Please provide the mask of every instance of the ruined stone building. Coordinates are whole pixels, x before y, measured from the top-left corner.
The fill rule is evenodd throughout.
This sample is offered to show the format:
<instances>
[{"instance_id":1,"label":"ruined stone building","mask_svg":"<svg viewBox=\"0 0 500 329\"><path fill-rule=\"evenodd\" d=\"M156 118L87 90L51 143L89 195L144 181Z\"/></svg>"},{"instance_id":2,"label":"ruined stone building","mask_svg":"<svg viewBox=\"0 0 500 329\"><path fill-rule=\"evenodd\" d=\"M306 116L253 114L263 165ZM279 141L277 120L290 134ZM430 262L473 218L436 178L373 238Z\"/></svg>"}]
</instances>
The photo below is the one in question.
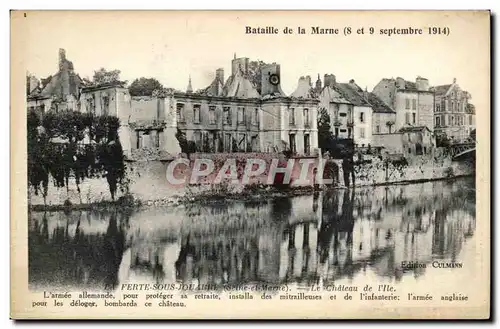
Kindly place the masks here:
<instances>
[{"instance_id":1,"label":"ruined stone building","mask_svg":"<svg viewBox=\"0 0 500 329\"><path fill-rule=\"evenodd\" d=\"M130 155L131 144L130 119L130 96L127 88L123 82L117 81L95 85L82 86L80 91L79 106L78 110L82 112L91 113L95 115L110 115L118 117L120 121L120 127L118 131L120 142L126 155Z\"/></svg>"},{"instance_id":2,"label":"ruined stone building","mask_svg":"<svg viewBox=\"0 0 500 329\"><path fill-rule=\"evenodd\" d=\"M26 95L27 97L31 95L38 87L39 89L40 81L36 78L37 77L29 72L27 72L26 79Z\"/></svg>"},{"instance_id":3,"label":"ruined stone building","mask_svg":"<svg viewBox=\"0 0 500 329\"><path fill-rule=\"evenodd\" d=\"M67 60L65 50L59 49L59 69L56 74L40 82L32 75L27 76L27 97L28 109L36 109L43 113L48 110L75 110L93 113L97 115L116 115L121 121L120 136L122 145L126 154L139 153L143 150L148 153L162 152L174 155L182 152L175 134L180 130L188 141L194 142L197 152L274 152L288 150L296 154L306 155L312 154L317 147L317 99L288 97L281 89L280 65L251 61L247 58L233 58L231 75L226 80L223 69L217 69L214 79L210 85L201 90L193 91L190 78L186 91L168 89L157 91L151 97L131 97L125 84L119 81L111 81L98 84L85 83L74 71L73 63Z\"/></svg>"},{"instance_id":4,"label":"ruined stone building","mask_svg":"<svg viewBox=\"0 0 500 329\"><path fill-rule=\"evenodd\" d=\"M399 131L402 127L419 126L427 126L432 132L434 128L434 91L430 88L428 79L417 77L415 82L408 81L399 77L395 79L390 79L384 78L373 88L373 93L386 103L389 107L395 110L396 114L395 126L393 127L394 131Z\"/></svg>"},{"instance_id":5,"label":"ruined stone building","mask_svg":"<svg viewBox=\"0 0 500 329\"><path fill-rule=\"evenodd\" d=\"M33 74L27 74L27 109L36 111L41 116L48 111L53 111L58 112L67 110L87 112L97 115L110 115L117 116L120 120L119 136L126 155L130 153L130 133L128 124L130 113L130 96L123 82L115 81L98 85L95 85L87 83L75 72L73 63L66 58L66 51L59 48L58 70L55 74L39 81Z\"/></svg>"},{"instance_id":6,"label":"ruined stone building","mask_svg":"<svg viewBox=\"0 0 500 329\"><path fill-rule=\"evenodd\" d=\"M430 159L434 156L434 151L436 146L435 139L431 130L426 126L413 126L409 127L404 127L397 131L398 132L375 134L373 135L374 141L374 147L378 148L382 148L381 154L388 155L399 155L412 160L417 158Z\"/></svg>"},{"instance_id":7,"label":"ruined stone building","mask_svg":"<svg viewBox=\"0 0 500 329\"><path fill-rule=\"evenodd\" d=\"M185 133L188 140L194 141L198 151L211 152L268 152L288 150L298 154L311 154L317 147L317 100L310 98L299 98L286 96L281 88L280 65L251 61L247 58L236 58L232 59L232 68L230 76L226 79L224 69L217 69L212 83L203 89L193 93L190 81L186 92L174 91L169 97L171 106L175 107L177 127Z\"/></svg>"},{"instance_id":8,"label":"ruined stone building","mask_svg":"<svg viewBox=\"0 0 500 329\"><path fill-rule=\"evenodd\" d=\"M53 75L43 79L39 82L37 78L30 74L27 78L27 107L40 113L50 110L59 111L68 109L73 110L78 110L78 101L80 94L80 88L83 83L79 75L75 73L73 63L66 58L66 53L64 49L59 49L58 71Z\"/></svg>"},{"instance_id":9,"label":"ruined stone building","mask_svg":"<svg viewBox=\"0 0 500 329\"><path fill-rule=\"evenodd\" d=\"M185 91L170 89L159 91L150 97L132 97L130 104L131 150L158 148L171 154L180 153L179 144L175 136L178 130L183 133L187 141L194 142L196 152L218 153L239 152L275 152L289 150L296 154L305 155L312 154L317 147L317 99L302 99L286 96L281 88L280 66L274 63L268 64L235 57L232 61L231 75L226 79L224 69L216 69L214 78L210 85L200 90L193 91L191 78Z\"/></svg>"},{"instance_id":10,"label":"ruined stone building","mask_svg":"<svg viewBox=\"0 0 500 329\"><path fill-rule=\"evenodd\" d=\"M471 95L466 91L461 89L454 78L453 84L434 86L435 93L434 126L435 131L446 134L446 136L454 141L459 142L467 140L470 136L471 131L475 128L475 107L469 102Z\"/></svg>"}]
</instances>

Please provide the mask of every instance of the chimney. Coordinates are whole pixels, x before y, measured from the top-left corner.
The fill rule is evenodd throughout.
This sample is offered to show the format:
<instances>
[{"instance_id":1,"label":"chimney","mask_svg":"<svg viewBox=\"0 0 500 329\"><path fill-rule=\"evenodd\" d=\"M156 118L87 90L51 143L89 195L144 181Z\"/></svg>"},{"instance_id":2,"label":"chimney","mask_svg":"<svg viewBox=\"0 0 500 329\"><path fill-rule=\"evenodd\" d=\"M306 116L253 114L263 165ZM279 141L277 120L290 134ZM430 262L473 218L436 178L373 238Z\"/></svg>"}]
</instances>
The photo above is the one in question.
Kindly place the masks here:
<instances>
[{"instance_id":1,"label":"chimney","mask_svg":"<svg viewBox=\"0 0 500 329\"><path fill-rule=\"evenodd\" d=\"M405 89L405 80L403 78L399 77L397 77L396 80L396 88L399 89Z\"/></svg>"},{"instance_id":2,"label":"chimney","mask_svg":"<svg viewBox=\"0 0 500 329\"><path fill-rule=\"evenodd\" d=\"M313 86L312 85L311 81L311 77L310 76L306 76L305 78L309 87Z\"/></svg>"},{"instance_id":3,"label":"chimney","mask_svg":"<svg viewBox=\"0 0 500 329\"><path fill-rule=\"evenodd\" d=\"M427 79L419 76L416 78L416 82L417 90L422 91L429 91L429 83Z\"/></svg>"},{"instance_id":4,"label":"chimney","mask_svg":"<svg viewBox=\"0 0 500 329\"><path fill-rule=\"evenodd\" d=\"M62 71L64 69L66 60L66 53L65 49L60 48L59 51L59 71Z\"/></svg>"},{"instance_id":5,"label":"chimney","mask_svg":"<svg viewBox=\"0 0 500 329\"><path fill-rule=\"evenodd\" d=\"M222 68L220 68L216 70L216 79L218 79L223 85L224 83L224 69Z\"/></svg>"},{"instance_id":6,"label":"chimney","mask_svg":"<svg viewBox=\"0 0 500 329\"><path fill-rule=\"evenodd\" d=\"M456 78L453 78L453 84L456 84Z\"/></svg>"},{"instance_id":7,"label":"chimney","mask_svg":"<svg viewBox=\"0 0 500 329\"><path fill-rule=\"evenodd\" d=\"M310 76L301 76L298 81L297 87L295 91L290 95L293 97L308 97L310 91L312 86L311 84L311 80Z\"/></svg>"},{"instance_id":8,"label":"chimney","mask_svg":"<svg viewBox=\"0 0 500 329\"><path fill-rule=\"evenodd\" d=\"M33 75L28 72L27 75L27 93L28 95L32 93L39 85L39 80Z\"/></svg>"},{"instance_id":9,"label":"chimney","mask_svg":"<svg viewBox=\"0 0 500 329\"><path fill-rule=\"evenodd\" d=\"M336 83L336 79L335 75L331 74L325 74L324 77L324 85L329 87L333 87Z\"/></svg>"},{"instance_id":10,"label":"chimney","mask_svg":"<svg viewBox=\"0 0 500 329\"><path fill-rule=\"evenodd\" d=\"M350 79L349 82L349 84L350 86L355 88L356 90L357 88L357 86L354 79Z\"/></svg>"},{"instance_id":11,"label":"chimney","mask_svg":"<svg viewBox=\"0 0 500 329\"><path fill-rule=\"evenodd\" d=\"M249 62L249 58L236 58L232 60L232 75L234 75L239 71L237 70L241 70L243 74L246 74L248 70Z\"/></svg>"}]
</instances>

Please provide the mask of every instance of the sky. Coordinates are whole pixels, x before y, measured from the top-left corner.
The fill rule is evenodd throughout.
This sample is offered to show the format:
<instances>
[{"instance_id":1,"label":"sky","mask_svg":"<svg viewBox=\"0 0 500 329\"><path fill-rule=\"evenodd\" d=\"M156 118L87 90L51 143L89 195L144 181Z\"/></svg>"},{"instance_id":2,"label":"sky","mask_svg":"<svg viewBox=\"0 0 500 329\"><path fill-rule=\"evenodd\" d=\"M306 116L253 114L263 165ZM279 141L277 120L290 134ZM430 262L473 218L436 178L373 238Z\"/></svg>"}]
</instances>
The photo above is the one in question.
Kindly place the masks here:
<instances>
[{"instance_id":1,"label":"sky","mask_svg":"<svg viewBox=\"0 0 500 329\"><path fill-rule=\"evenodd\" d=\"M22 55L12 59L39 78L54 74L58 66L58 48L65 48L68 60L73 62L75 70L82 77L92 77L93 71L102 68L121 70L121 79L130 81L140 77L155 77L166 87L185 90L190 76L194 90L203 88L210 84L217 68L224 68L226 80L230 74L233 55L281 65L282 88L287 95L293 92L300 76L310 75L314 84L318 74L334 73L340 83L354 79L358 85L371 91L381 78L402 77L413 82L418 75L427 78L431 85L450 84L455 77L459 85L470 92L476 108L489 107L489 75L490 71L489 26L484 14L443 12L426 13L412 12L258 12L131 12L62 12L27 12L26 18L19 14L14 20L12 43L22 48ZM380 29L401 28L423 28L425 32L429 26L448 27L450 35L404 35L394 36L380 35ZM271 26L279 29L279 35L245 34L246 26L261 27ZM312 35L312 26L339 29L340 35ZM285 36L282 32L285 27L293 28L294 34ZM296 34L298 26L305 28L307 35ZM351 27L352 34L347 36L342 34L345 27ZM364 27L366 33L358 36L357 29ZM373 36L368 33L370 26L374 32Z\"/></svg>"}]
</instances>

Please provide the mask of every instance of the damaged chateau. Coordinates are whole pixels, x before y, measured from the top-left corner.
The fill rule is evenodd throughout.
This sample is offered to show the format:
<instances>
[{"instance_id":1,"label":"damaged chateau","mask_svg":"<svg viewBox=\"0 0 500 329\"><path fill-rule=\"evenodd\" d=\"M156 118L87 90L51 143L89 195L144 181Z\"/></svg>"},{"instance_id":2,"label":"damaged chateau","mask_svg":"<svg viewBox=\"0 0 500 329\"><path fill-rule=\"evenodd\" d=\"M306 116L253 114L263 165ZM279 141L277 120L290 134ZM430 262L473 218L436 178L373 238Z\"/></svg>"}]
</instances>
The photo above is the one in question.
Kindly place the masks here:
<instances>
[{"instance_id":1,"label":"damaged chateau","mask_svg":"<svg viewBox=\"0 0 500 329\"><path fill-rule=\"evenodd\" d=\"M181 158L193 164L200 158L214 163L214 172L218 172L228 160L238 161L238 176L250 159L259 159L265 163L265 171L253 178L259 184L269 184L269 171L276 159L290 170L290 186L313 186L315 172L334 177L332 184L339 187L362 186L431 180L472 175L475 169L474 118L475 109L469 102L471 95L462 90L455 81L449 85L431 87L427 79L418 76L415 82L389 78L381 79L372 92L361 88L354 80L339 82L333 74L318 75L314 82L309 75L300 77L294 91L287 96L281 88L281 65L274 63L270 64L234 56L229 77L222 68L215 69L212 83L202 89L194 91L190 77L185 91L168 88L156 89L148 96L132 96L126 83L111 75L97 83L80 77L63 49L59 51L58 72L40 82L30 74L27 78L27 108L42 117L49 111L59 112L69 110L117 117L120 125L117 132L126 162L127 192L139 200L153 202L183 195L211 193L211 174L201 178L200 186L173 186L166 176L170 164ZM30 192L30 204L62 204L68 200L72 203L91 203L109 199L108 185L105 178L88 179L78 184L71 176L67 188L43 197ZM186 174L180 166L175 167L175 177L189 177L194 169L190 165ZM448 146L437 145L438 134L449 133ZM304 182L301 164L308 161L315 164L305 172L307 177ZM244 192L244 184L239 184L230 193Z\"/></svg>"},{"instance_id":2,"label":"damaged chateau","mask_svg":"<svg viewBox=\"0 0 500 329\"><path fill-rule=\"evenodd\" d=\"M65 49L59 49L59 69L56 74L40 82L30 74L27 79L27 107L42 114L49 110L61 111L66 109L118 116L121 123L119 134L125 154L131 158L140 158L145 153L152 154L159 159L176 157L181 151L176 135L178 129L195 145L194 152L215 153L250 152L263 152L270 153L288 151L298 156L316 156L318 152L318 116L326 111L330 120L330 130L337 140L349 140L354 147L362 148L371 147L384 148L387 141L399 140L402 130L417 131L425 127L430 133L452 129L459 142L467 139L474 128L474 106L468 102L470 95L458 87L455 79L452 85L430 87L426 78L417 77L416 83L402 79L382 79L371 92L362 89L353 79L346 83L337 82L334 74L325 74L322 82L319 73L314 85L310 76L300 77L295 91L288 96L282 90L279 64L234 57L231 63L231 74L226 78L224 68L215 69L213 81L204 89L193 91L190 77L185 92L169 88L154 91L151 96L131 96L125 83L118 80L97 84L85 81L76 73L72 62L67 60ZM435 90L439 91L437 104ZM429 148L435 147L435 142L431 142ZM450 117L446 122L442 117Z\"/></svg>"},{"instance_id":3,"label":"damaged chateau","mask_svg":"<svg viewBox=\"0 0 500 329\"><path fill-rule=\"evenodd\" d=\"M185 92L172 89L156 90L152 96L140 97L131 97L125 85L118 80L98 85L87 85L74 71L72 63L67 60L64 50L60 50L59 72L48 80L42 80L42 84L30 88L30 83L34 85L32 76L28 78L28 108L42 113L50 109L57 111L67 109L117 116L121 121L120 138L125 153L130 156L142 149L157 149L159 153L174 156L181 152L178 141L175 135L178 129L185 133L187 139L194 142L198 152L269 152L280 151L287 148L299 154L310 154L317 149L317 117L318 99L311 97L289 97L282 91L280 81L280 65L260 62L252 62L247 58L233 58L231 74L226 80L224 69L216 69L213 82L204 89L194 92L190 81Z\"/></svg>"}]
</instances>

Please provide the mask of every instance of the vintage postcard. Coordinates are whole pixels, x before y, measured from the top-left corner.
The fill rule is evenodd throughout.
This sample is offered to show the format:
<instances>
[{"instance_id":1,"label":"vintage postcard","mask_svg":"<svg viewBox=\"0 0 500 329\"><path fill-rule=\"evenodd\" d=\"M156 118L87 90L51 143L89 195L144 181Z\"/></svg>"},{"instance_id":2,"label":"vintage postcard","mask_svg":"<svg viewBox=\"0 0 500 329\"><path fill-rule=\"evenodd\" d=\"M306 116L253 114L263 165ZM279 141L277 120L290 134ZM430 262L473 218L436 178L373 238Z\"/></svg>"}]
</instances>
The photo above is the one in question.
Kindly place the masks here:
<instances>
[{"instance_id":1,"label":"vintage postcard","mask_svg":"<svg viewBox=\"0 0 500 329\"><path fill-rule=\"evenodd\" d=\"M11 206L11 318L18 319L486 319L490 318L490 11L11 11Z\"/></svg>"}]
</instances>

